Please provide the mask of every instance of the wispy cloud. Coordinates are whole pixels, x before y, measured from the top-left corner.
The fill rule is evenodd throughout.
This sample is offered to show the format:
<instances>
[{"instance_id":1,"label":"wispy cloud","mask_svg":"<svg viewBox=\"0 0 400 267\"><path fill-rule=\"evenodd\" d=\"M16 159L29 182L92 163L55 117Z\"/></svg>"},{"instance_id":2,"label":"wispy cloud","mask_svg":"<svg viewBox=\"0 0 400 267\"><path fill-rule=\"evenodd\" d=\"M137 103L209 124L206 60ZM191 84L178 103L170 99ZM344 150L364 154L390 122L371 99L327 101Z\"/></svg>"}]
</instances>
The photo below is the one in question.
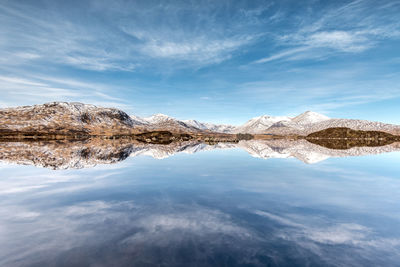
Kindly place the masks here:
<instances>
[{"instance_id":1,"label":"wispy cloud","mask_svg":"<svg viewBox=\"0 0 400 267\"><path fill-rule=\"evenodd\" d=\"M109 93L111 88L115 90L115 87L109 87L103 84L86 82L69 78L54 77L40 75L34 76L21 77L9 76L0 76L0 92L4 95L3 100L8 102L0 102L0 107L23 105L28 103L33 104L56 101L70 101L87 102L104 106L107 106L123 108L131 108L124 99L114 96Z\"/></svg>"},{"instance_id":2,"label":"wispy cloud","mask_svg":"<svg viewBox=\"0 0 400 267\"><path fill-rule=\"evenodd\" d=\"M304 16L299 19L298 24L299 26L291 31L276 36L275 41L277 46L286 47L273 53L267 57L255 61L254 63L264 63L276 60L299 60L320 58L329 54L334 55L331 50L338 52L353 53L358 53L363 52L377 45L381 40L394 38L395 39L400 37L398 29L400 25L395 12L388 12L389 6L384 3L379 3L376 7L376 3L364 0L360 1L356 0L344 5L331 7L324 7L319 10L315 10L312 18ZM307 55L303 56L292 56L303 53Z\"/></svg>"},{"instance_id":3,"label":"wispy cloud","mask_svg":"<svg viewBox=\"0 0 400 267\"><path fill-rule=\"evenodd\" d=\"M330 262L335 258L334 254L328 253L324 248L325 245L332 246L344 245L349 249L356 248L359 254L367 258L373 259L378 251L381 253L392 253L400 247L400 240L395 238L389 238L378 236L371 228L355 223L333 222L322 217L313 217L308 216L308 218L298 214L292 214L278 215L263 211L257 210L255 214L269 219L281 225L280 230L274 233L278 237L295 243L299 246L309 250ZM355 263L352 258L345 257L334 262L340 262L345 265L352 265Z\"/></svg>"},{"instance_id":4,"label":"wispy cloud","mask_svg":"<svg viewBox=\"0 0 400 267\"><path fill-rule=\"evenodd\" d=\"M268 57L257 60L253 63L264 63L269 62L274 60L278 60L282 58L283 58L299 53L311 49L308 47L298 47L296 48L295 48L283 51Z\"/></svg>"},{"instance_id":5,"label":"wispy cloud","mask_svg":"<svg viewBox=\"0 0 400 267\"><path fill-rule=\"evenodd\" d=\"M147 55L158 58L189 60L205 64L210 63L217 63L229 58L231 53L241 47L251 42L255 38L251 36L246 36L242 37L236 37L228 39L216 40L208 40L204 37L188 41L181 42L175 41L151 40L146 42L146 45L142 47L142 51Z\"/></svg>"},{"instance_id":6,"label":"wispy cloud","mask_svg":"<svg viewBox=\"0 0 400 267\"><path fill-rule=\"evenodd\" d=\"M253 31L243 31L246 25L253 25L257 23L259 12L254 12L250 9L244 12L230 8L227 12L234 18L229 24L218 16L227 16L218 10L230 3L214 3L208 6L192 3L183 4L163 3L155 6L131 2L115 1L110 9L110 4L99 1L82 3L84 10L80 10L73 6L63 10L53 5L47 4L43 7L27 3L10 2L6 5L0 6L2 11L0 33L7 37L0 44L4 64L40 64L47 62L54 64L66 65L81 69L100 71L133 71L140 66L147 66L157 60L168 59L169 63L183 61L195 66L202 66L217 63L230 58L236 50L255 41L260 34ZM82 19L78 15L87 11L92 12L96 17L89 16ZM230 30L225 29L228 25ZM179 68L179 63L175 67Z\"/></svg>"},{"instance_id":7,"label":"wispy cloud","mask_svg":"<svg viewBox=\"0 0 400 267\"><path fill-rule=\"evenodd\" d=\"M400 88L396 82L384 77L372 80L353 82L352 78L360 75L359 70L355 71L344 69L339 71L325 70L317 70L312 69L311 72L304 70L297 74L305 77L300 80L296 79L281 81L273 81L263 80L255 82L249 82L236 85L234 90L229 97L234 100L233 104L239 107L243 103L253 103L253 112L257 110L254 106L261 107L259 112L264 112L256 114L273 113L270 115L278 115L297 114L307 110L311 110L325 114L330 115L340 110L344 111L359 106L389 100L400 99ZM317 83L309 80L308 76L317 76L321 78ZM286 113L281 111L286 109Z\"/></svg>"},{"instance_id":8,"label":"wispy cloud","mask_svg":"<svg viewBox=\"0 0 400 267\"><path fill-rule=\"evenodd\" d=\"M348 32L344 31L332 31L328 32L326 31L322 31L313 34L309 36L304 42L312 47L326 47L335 49L340 50L346 52L360 52L366 50L368 47L368 39L360 33L355 32L355 33Z\"/></svg>"}]
</instances>

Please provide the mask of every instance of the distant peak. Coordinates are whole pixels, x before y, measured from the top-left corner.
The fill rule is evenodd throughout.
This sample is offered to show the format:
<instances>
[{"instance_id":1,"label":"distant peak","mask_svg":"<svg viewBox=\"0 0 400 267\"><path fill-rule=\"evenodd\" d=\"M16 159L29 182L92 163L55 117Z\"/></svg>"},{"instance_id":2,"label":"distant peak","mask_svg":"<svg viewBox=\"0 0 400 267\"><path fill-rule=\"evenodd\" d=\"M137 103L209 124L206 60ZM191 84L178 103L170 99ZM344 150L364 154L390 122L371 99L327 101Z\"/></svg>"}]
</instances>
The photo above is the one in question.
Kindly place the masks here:
<instances>
[{"instance_id":1,"label":"distant peak","mask_svg":"<svg viewBox=\"0 0 400 267\"><path fill-rule=\"evenodd\" d=\"M297 116L298 117L303 115L304 116L317 116L321 117L330 118L322 114L312 111L308 111L310 110L306 111Z\"/></svg>"},{"instance_id":2,"label":"distant peak","mask_svg":"<svg viewBox=\"0 0 400 267\"><path fill-rule=\"evenodd\" d=\"M292 121L293 121L300 124L306 124L319 122L327 120L331 119L330 118L322 114L316 112L310 111L306 111L293 118Z\"/></svg>"},{"instance_id":3,"label":"distant peak","mask_svg":"<svg viewBox=\"0 0 400 267\"><path fill-rule=\"evenodd\" d=\"M94 105L90 104L86 104L79 102L65 102L56 101L52 102L49 102L39 106L49 107L53 107L57 106L60 107L64 107L80 109L87 107L85 108L98 108Z\"/></svg>"},{"instance_id":4,"label":"distant peak","mask_svg":"<svg viewBox=\"0 0 400 267\"><path fill-rule=\"evenodd\" d=\"M145 118L148 119L156 119L154 118L161 119L167 119L171 118L170 116L160 113L156 113L158 114L154 114L149 117Z\"/></svg>"},{"instance_id":5,"label":"distant peak","mask_svg":"<svg viewBox=\"0 0 400 267\"><path fill-rule=\"evenodd\" d=\"M312 111L308 110L306 111L299 115L305 114L310 115L320 115L324 116L325 115Z\"/></svg>"},{"instance_id":6,"label":"distant peak","mask_svg":"<svg viewBox=\"0 0 400 267\"><path fill-rule=\"evenodd\" d=\"M167 115L160 113L156 113L158 114L155 114L149 117L143 119L151 123L161 122L164 121L169 120L173 120L175 119Z\"/></svg>"},{"instance_id":7,"label":"distant peak","mask_svg":"<svg viewBox=\"0 0 400 267\"><path fill-rule=\"evenodd\" d=\"M86 105L92 105L90 104L86 104L79 102L67 102L53 101L55 102L50 102L43 104L46 105L68 105L73 106L77 105L81 106Z\"/></svg>"},{"instance_id":8,"label":"distant peak","mask_svg":"<svg viewBox=\"0 0 400 267\"><path fill-rule=\"evenodd\" d=\"M264 115L256 118L255 119L263 121L263 120L275 122L281 121L285 121L290 120L290 118L286 116L274 116Z\"/></svg>"},{"instance_id":9,"label":"distant peak","mask_svg":"<svg viewBox=\"0 0 400 267\"><path fill-rule=\"evenodd\" d=\"M171 118L169 116L161 113L156 113L158 114L154 114L150 117L158 117L167 118Z\"/></svg>"}]
</instances>

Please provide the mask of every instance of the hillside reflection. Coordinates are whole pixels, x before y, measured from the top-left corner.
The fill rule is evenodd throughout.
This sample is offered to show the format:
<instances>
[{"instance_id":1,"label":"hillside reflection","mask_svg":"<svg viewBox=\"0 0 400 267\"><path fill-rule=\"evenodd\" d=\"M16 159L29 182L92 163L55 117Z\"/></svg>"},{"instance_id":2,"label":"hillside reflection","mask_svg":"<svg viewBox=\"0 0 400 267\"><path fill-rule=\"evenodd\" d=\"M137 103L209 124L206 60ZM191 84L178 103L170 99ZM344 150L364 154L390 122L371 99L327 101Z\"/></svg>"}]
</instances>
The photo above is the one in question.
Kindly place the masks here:
<instances>
[{"instance_id":1,"label":"hillside reflection","mask_svg":"<svg viewBox=\"0 0 400 267\"><path fill-rule=\"evenodd\" d=\"M321 140L288 140L284 139L268 140L244 140L237 143L226 143L208 144L196 141L175 142L167 145L159 144L147 144L128 139L107 139L93 138L88 140L74 141L63 140L53 141L0 142L0 161L7 163L12 163L26 165L31 165L53 169L76 169L93 167L99 164L114 164L131 157L146 155L158 159L166 158L178 153L187 153L191 154L206 150L225 149L241 149L247 152L252 156L265 159L274 158L296 158L307 164L316 163L332 157L342 157L384 153L400 150L400 143L394 143L388 144L378 141Z\"/></svg>"}]
</instances>

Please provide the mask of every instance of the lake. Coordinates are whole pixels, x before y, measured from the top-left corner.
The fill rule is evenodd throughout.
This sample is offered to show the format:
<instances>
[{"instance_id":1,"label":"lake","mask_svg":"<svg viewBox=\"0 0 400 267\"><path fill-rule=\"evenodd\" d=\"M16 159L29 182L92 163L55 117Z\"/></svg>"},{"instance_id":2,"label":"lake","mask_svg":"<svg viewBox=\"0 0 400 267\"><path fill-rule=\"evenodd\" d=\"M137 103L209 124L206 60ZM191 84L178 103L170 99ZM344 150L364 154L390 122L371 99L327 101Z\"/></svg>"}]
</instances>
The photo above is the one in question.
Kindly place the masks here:
<instances>
[{"instance_id":1,"label":"lake","mask_svg":"<svg viewBox=\"0 0 400 267\"><path fill-rule=\"evenodd\" d=\"M116 152L108 146L85 151L85 144L41 143L4 143L0 145L2 156L0 170L0 266L400 266L400 153L398 148L357 148L336 151L314 145L310 148L302 142L287 146L280 143L259 143L250 141L239 144L188 144L176 146L125 146Z\"/></svg>"}]
</instances>

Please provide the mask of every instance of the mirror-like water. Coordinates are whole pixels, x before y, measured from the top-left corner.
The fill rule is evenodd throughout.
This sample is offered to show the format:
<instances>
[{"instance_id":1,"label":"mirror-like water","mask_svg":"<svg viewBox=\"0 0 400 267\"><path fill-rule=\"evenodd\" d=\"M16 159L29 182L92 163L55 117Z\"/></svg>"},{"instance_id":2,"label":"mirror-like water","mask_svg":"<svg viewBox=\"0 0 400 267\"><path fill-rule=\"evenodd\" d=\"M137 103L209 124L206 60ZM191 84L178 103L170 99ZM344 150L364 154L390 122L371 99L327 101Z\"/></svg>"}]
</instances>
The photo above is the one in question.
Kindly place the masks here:
<instances>
[{"instance_id":1,"label":"mirror-like water","mask_svg":"<svg viewBox=\"0 0 400 267\"><path fill-rule=\"evenodd\" d=\"M67 143L2 143L0 173L0 266L397 266L400 261L400 156L396 144L377 148L365 147L337 151L299 140L289 144L282 141L244 141L237 144L223 144L211 145L188 143L167 146L114 143Z\"/></svg>"}]
</instances>

